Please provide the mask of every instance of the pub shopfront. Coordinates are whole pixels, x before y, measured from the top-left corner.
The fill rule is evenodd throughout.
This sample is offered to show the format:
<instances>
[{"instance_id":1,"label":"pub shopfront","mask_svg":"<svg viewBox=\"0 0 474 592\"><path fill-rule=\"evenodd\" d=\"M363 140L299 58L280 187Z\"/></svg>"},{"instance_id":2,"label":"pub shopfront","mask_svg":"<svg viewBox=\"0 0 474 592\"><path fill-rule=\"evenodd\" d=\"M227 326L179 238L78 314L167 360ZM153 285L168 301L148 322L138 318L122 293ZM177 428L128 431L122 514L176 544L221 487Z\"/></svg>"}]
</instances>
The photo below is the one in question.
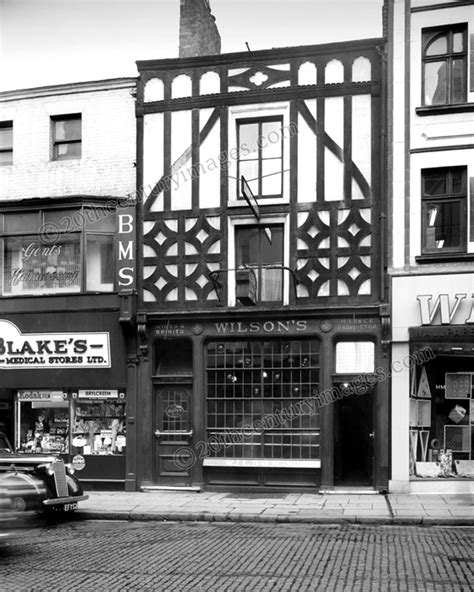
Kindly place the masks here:
<instances>
[{"instance_id":1,"label":"pub shopfront","mask_svg":"<svg viewBox=\"0 0 474 592\"><path fill-rule=\"evenodd\" d=\"M126 431L126 400L123 339L117 313L109 310L89 311L76 309L73 313L55 311L5 315L0 320L0 372L3 427L19 452L57 453L70 460L76 455L83 455L86 466L79 477L85 482L123 483L125 479ZM88 301L76 296L75 302L78 309L87 305Z\"/></svg>"},{"instance_id":2,"label":"pub shopfront","mask_svg":"<svg viewBox=\"0 0 474 592\"><path fill-rule=\"evenodd\" d=\"M474 441L473 407L474 349L474 318L473 311L474 275L466 273L450 274L448 283L446 275L425 275L393 278L393 363L411 359L411 364L399 364L400 371L393 374L392 385L392 475L390 491L430 492L472 492L474 473L473 445Z\"/></svg>"},{"instance_id":3,"label":"pub shopfront","mask_svg":"<svg viewBox=\"0 0 474 592\"><path fill-rule=\"evenodd\" d=\"M253 319L217 318L214 313L212 321L203 317L181 321L178 316L166 320L148 319L142 345L147 351L141 374L143 382L137 390L139 447L138 485L144 488L162 487L228 489L331 489L345 485L384 490L388 477L388 418L387 383L376 371L387 364L380 347L380 322L377 317L352 315L336 319L261 315Z\"/></svg>"}]
</instances>

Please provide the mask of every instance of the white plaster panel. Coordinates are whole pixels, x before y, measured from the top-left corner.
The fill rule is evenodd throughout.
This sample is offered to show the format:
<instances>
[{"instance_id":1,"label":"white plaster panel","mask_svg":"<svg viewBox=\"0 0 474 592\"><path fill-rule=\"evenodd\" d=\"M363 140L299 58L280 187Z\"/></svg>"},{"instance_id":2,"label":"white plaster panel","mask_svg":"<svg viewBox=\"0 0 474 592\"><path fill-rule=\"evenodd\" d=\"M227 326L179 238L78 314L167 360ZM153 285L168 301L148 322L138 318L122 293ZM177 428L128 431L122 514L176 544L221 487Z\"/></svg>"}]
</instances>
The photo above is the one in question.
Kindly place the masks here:
<instances>
[{"instance_id":1,"label":"white plaster panel","mask_svg":"<svg viewBox=\"0 0 474 592\"><path fill-rule=\"evenodd\" d=\"M351 157L362 173L370 186L371 184L371 159L372 155L371 128L371 97L367 95L352 96L352 153Z\"/></svg>"},{"instance_id":2,"label":"white plaster panel","mask_svg":"<svg viewBox=\"0 0 474 592\"><path fill-rule=\"evenodd\" d=\"M315 64L312 62L305 62L299 67L298 74L298 85L313 85L317 84L317 70Z\"/></svg>"},{"instance_id":3,"label":"white plaster panel","mask_svg":"<svg viewBox=\"0 0 474 592\"><path fill-rule=\"evenodd\" d=\"M163 125L163 113L157 113L155 114L144 115L143 147L143 178L142 199L146 199L157 183L163 175L164 170L163 157L163 146L164 142ZM152 207L152 211L163 211L163 191L156 199Z\"/></svg>"},{"instance_id":4,"label":"white plaster panel","mask_svg":"<svg viewBox=\"0 0 474 592\"><path fill-rule=\"evenodd\" d=\"M190 151L192 144L192 111L178 111L171 114L171 160L172 164L171 187L171 209L174 211L191 208L192 202L192 181L193 175L191 155ZM177 163L184 154L188 156L181 166Z\"/></svg>"},{"instance_id":5,"label":"white plaster panel","mask_svg":"<svg viewBox=\"0 0 474 592\"><path fill-rule=\"evenodd\" d=\"M192 95L192 84L191 77L187 75L183 74L174 78L172 82L171 95L173 99L185 97L188 97Z\"/></svg>"},{"instance_id":6,"label":"white plaster panel","mask_svg":"<svg viewBox=\"0 0 474 592\"><path fill-rule=\"evenodd\" d=\"M206 208L219 207L220 203L220 177L221 173L220 162L221 158L220 151L220 123L218 120L201 146L199 160L201 165L200 170L200 188L199 192L200 200L200 208ZM204 126L212 112L212 109L200 110L200 129Z\"/></svg>"},{"instance_id":7,"label":"white plaster panel","mask_svg":"<svg viewBox=\"0 0 474 592\"><path fill-rule=\"evenodd\" d=\"M298 202L302 203L316 201L317 189L316 181L317 179L317 141L316 136L306 123L303 117L299 114L298 126ZM306 104L314 116L315 115L316 105L316 101L312 100L306 102Z\"/></svg>"},{"instance_id":8,"label":"white plaster panel","mask_svg":"<svg viewBox=\"0 0 474 592\"><path fill-rule=\"evenodd\" d=\"M144 91L144 102L160 101L164 99L164 86L163 81L157 78L153 78L148 80L145 86Z\"/></svg>"}]
</instances>

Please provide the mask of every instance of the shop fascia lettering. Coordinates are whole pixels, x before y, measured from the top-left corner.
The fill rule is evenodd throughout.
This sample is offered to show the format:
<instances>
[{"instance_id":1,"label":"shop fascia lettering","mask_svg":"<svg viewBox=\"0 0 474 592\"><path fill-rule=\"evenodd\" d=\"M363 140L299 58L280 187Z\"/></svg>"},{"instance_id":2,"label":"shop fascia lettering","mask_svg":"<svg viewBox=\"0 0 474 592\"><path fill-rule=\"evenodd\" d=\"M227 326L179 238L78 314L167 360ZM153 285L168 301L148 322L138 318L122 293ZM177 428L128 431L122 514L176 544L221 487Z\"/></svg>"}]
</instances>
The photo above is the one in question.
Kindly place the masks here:
<instances>
[{"instance_id":1,"label":"shop fascia lettering","mask_svg":"<svg viewBox=\"0 0 474 592\"><path fill-rule=\"evenodd\" d=\"M40 333L22 334L18 327L9 321L0 319L0 368L4 369L27 368L47 368L56 367L67 368L110 367L110 344L109 333L105 332L83 333Z\"/></svg>"},{"instance_id":2,"label":"shop fascia lettering","mask_svg":"<svg viewBox=\"0 0 474 592\"><path fill-rule=\"evenodd\" d=\"M458 318L461 316L458 313L461 303L468 298L467 293L455 293L453 301L448 294L439 294L431 306L431 301L434 295L418 295L417 298L419 305L420 317L422 325L432 325L439 312L440 324L445 325L456 324L474 324L474 293L471 297L471 305L469 315L465 318ZM456 320L460 321L457 323L452 322Z\"/></svg>"},{"instance_id":3,"label":"shop fascia lettering","mask_svg":"<svg viewBox=\"0 0 474 592\"><path fill-rule=\"evenodd\" d=\"M270 321L263 321L265 322L255 321L249 323L241 322L227 322L215 323L215 326L218 333L243 334L264 332L265 333L289 333L293 331L299 332L303 332L307 330L307 320Z\"/></svg>"}]
</instances>

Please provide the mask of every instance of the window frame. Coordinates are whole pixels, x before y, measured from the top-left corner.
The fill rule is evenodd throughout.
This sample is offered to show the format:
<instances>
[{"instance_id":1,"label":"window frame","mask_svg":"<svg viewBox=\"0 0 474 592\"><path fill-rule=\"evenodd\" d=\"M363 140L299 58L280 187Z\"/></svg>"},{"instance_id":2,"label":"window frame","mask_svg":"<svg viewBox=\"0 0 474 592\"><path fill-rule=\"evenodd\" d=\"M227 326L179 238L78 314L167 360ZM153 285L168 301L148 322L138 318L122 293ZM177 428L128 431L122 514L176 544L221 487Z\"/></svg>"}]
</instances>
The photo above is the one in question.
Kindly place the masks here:
<instances>
[{"instance_id":1,"label":"window frame","mask_svg":"<svg viewBox=\"0 0 474 592\"><path fill-rule=\"evenodd\" d=\"M253 193L257 199L267 200L268 199L281 199L284 194L284 168L285 140L283 131L281 132L279 144L280 146L280 157L269 157L265 158L263 154L265 148L260 140L263 136L263 125L266 123L281 123L280 130L284 129L284 117L280 114L252 117L242 117L236 119L236 132L238 156L237 163L236 196L237 200L241 202L246 199L241 194L241 179L242 175L241 168L241 163L253 160L257 160L258 174L257 173L258 191ZM257 143L258 151L256 159L242 159L240 152L242 145L240 141L241 133L241 127L245 125L255 125L256 123L258 127L258 139ZM280 174L280 192L266 195L262 194L263 188L263 162L272 160L275 161L280 160L280 172L275 174ZM255 179L246 179L249 183Z\"/></svg>"},{"instance_id":2,"label":"window frame","mask_svg":"<svg viewBox=\"0 0 474 592\"><path fill-rule=\"evenodd\" d=\"M422 81L421 87L422 101L422 106L428 108L439 108L445 106L449 106L460 105L466 102L468 90L468 48L467 23L458 23L450 25L431 27L422 29L421 43L422 43L421 51L422 65L421 77ZM446 101L441 103L428 103L426 99L426 81L425 68L428 63L445 61L447 68L446 95ZM462 60L463 64L462 87L463 96L460 101L453 102L453 60ZM447 34L448 40L448 47L446 53L430 56L425 55L428 47L435 39L443 34ZM463 45L463 50L460 52L455 52L453 48L453 37L455 33L462 33Z\"/></svg>"},{"instance_id":3,"label":"window frame","mask_svg":"<svg viewBox=\"0 0 474 592\"><path fill-rule=\"evenodd\" d=\"M82 113L73 113L75 114L51 115L51 136L52 140L51 151L51 158L53 161L74 160L80 160L82 157ZM79 120L80 126L80 137L78 138L56 139L56 124L62 122L74 120ZM80 149L79 155L58 155L58 147L72 144L78 144Z\"/></svg>"},{"instance_id":4,"label":"window frame","mask_svg":"<svg viewBox=\"0 0 474 592\"><path fill-rule=\"evenodd\" d=\"M262 216L258 222L255 218L249 216L233 217L229 217L228 222L228 235L229 239L228 258L228 265L229 273L227 274L228 302L228 307L239 307L236 296L236 249L237 245L236 236L236 229L243 226L262 226L260 227L280 225L283 227L283 260L282 264L283 270L282 300L273 302L257 303L257 306L273 307L277 306L279 307L289 305L290 301L290 283L289 260L290 227L289 220L289 214L275 215Z\"/></svg>"},{"instance_id":5,"label":"window frame","mask_svg":"<svg viewBox=\"0 0 474 592\"><path fill-rule=\"evenodd\" d=\"M39 206L30 210L7 208L0 210L0 258L2 271L0 275L0 298L33 297L42 296L92 294L112 294L117 292L117 244L116 238L117 219L116 214L110 211L109 204L88 202L68 205L56 204L46 207ZM60 220L60 227L56 224L50 229L56 239L42 243L46 248L61 241L61 236L68 237L79 235L79 256L80 274L79 289L64 290L58 289L39 289L35 291L8 293L4 292L5 278L5 239L35 236L41 243L41 232L46 231L45 220L45 214L52 211L65 213ZM114 268L112 290L87 289L88 281L88 258L87 247L88 239L95 236L112 237ZM5 231L4 214L17 214L19 217L28 213L37 215L37 230L21 230ZM107 216L114 216L113 229L105 230L90 228L87 224L94 224L103 219L99 217L88 216L86 211L100 209L107 213ZM74 214L78 216L74 221ZM50 236L46 234L46 239Z\"/></svg>"},{"instance_id":6,"label":"window frame","mask_svg":"<svg viewBox=\"0 0 474 592\"><path fill-rule=\"evenodd\" d=\"M0 160L0 166L9 166L13 164L13 120L7 120L3 121L0 121L0 130L11 130L12 134L12 139L10 147L0 147L0 154L11 154L11 161L7 162Z\"/></svg>"},{"instance_id":7,"label":"window frame","mask_svg":"<svg viewBox=\"0 0 474 592\"><path fill-rule=\"evenodd\" d=\"M440 167L426 168L421 170L421 251L422 255L431 255L436 254L442 256L447 256L455 254L465 254L467 251L467 166L452 166L450 167ZM427 246L427 232L428 228L427 219L427 208L432 204L443 204L446 203L460 203L460 227L459 246L453 247L431 248ZM433 196L425 193L425 182L427 178L427 174L434 171L445 175L446 183L446 193ZM461 190L458 194L452 190L452 182L454 171L461 172Z\"/></svg>"}]
</instances>

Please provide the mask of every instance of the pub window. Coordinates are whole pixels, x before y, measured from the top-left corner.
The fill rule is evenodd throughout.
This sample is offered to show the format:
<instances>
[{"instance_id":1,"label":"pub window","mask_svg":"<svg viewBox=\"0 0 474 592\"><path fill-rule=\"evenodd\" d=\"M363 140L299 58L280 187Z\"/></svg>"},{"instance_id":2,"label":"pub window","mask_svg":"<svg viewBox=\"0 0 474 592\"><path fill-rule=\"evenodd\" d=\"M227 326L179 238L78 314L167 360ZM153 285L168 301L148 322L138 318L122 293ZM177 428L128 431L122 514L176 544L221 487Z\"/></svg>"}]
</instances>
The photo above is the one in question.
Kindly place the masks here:
<instances>
[{"instance_id":1,"label":"pub window","mask_svg":"<svg viewBox=\"0 0 474 592\"><path fill-rule=\"evenodd\" d=\"M283 193L283 117L267 117L265 118L257 118L237 120L237 138L239 149L239 154L237 172L237 194L239 199L243 199L239 180L244 177L255 197L265 198L272 197L281 197Z\"/></svg>"},{"instance_id":2,"label":"pub window","mask_svg":"<svg viewBox=\"0 0 474 592\"><path fill-rule=\"evenodd\" d=\"M48 209L29 212L5 212L0 215L0 233L2 264L2 295L7 296L88 292L110 292L114 290L115 276L115 252L114 248L115 216L108 211L99 207L79 207L72 209Z\"/></svg>"},{"instance_id":3,"label":"pub window","mask_svg":"<svg viewBox=\"0 0 474 592\"><path fill-rule=\"evenodd\" d=\"M467 84L467 28L465 24L459 24L448 27L424 29L422 34L423 100L423 105L427 106L436 105L448 105L466 102Z\"/></svg>"},{"instance_id":4,"label":"pub window","mask_svg":"<svg viewBox=\"0 0 474 592\"><path fill-rule=\"evenodd\" d=\"M53 151L53 160L77 159L81 158L82 146L82 123L80 114L72 114L52 117Z\"/></svg>"},{"instance_id":5,"label":"pub window","mask_svg":"<svg viewBox=\"0 0 474 592\"><path fill-rule=\"evenodd\" d=\"M235 231L236 243L236 260L235 264L236 272L236 299L242 304L281 303L283 298L283 282L284 278L283 257L284 230L283 225L277 224L237 226Z\"/></svg>"},{"instance_id":6,"label":"pub window","mask_svg":"<svg viewBox=\"0 0 474 592\"><path fill-rule=\"evenodd\" d=\"M13 121L4 121L0 123L0 165L9 165L13 163Z\"/></svg>"},{"instance_id":7,"label":"pub window","mask_svg":"<svg viewBox=\"0 0 474 592\"><path fill-rule=\"evenodd\" d=\"M424 254L435 253L466 252L466 195L466 167L452 167L449 168L426 169L422 171L422 241Z\"/></svg>"},{"instance_id":8,"label":"pub window","mask_svg":"<svg viewBox=\"0 0 474 592\"><path fill-rule=\"evenodd\" d=\"M312 410L306 405L319 391L319 342L314 340L289 340L224 341L208 343L206 356L207 376L207 433L210 457L225 459L245 459L295 462L319 460L319 414L317 406Z\"/></svg>"}]
</instances>

